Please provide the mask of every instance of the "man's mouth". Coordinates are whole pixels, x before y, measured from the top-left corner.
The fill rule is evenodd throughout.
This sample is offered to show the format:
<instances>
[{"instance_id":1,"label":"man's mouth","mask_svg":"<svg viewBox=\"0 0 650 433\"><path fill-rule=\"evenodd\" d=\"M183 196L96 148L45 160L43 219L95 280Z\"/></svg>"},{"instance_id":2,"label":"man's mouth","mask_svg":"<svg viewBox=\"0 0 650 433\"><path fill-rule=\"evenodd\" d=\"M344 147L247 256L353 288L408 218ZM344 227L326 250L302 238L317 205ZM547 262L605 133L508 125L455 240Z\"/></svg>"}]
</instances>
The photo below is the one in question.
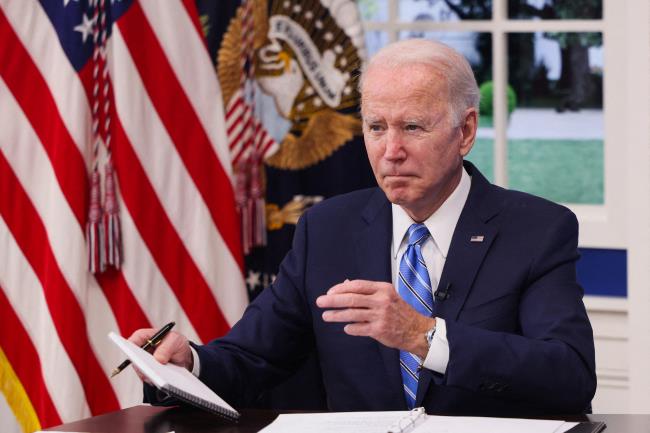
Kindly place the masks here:
<instances>
[{"instance_id":1,"label":"man's mouth","mask_svg":"<svg viewBox=\"0 0 650 433\"><path fill-rule=\"evenodd\" d=\"M406 178L413 177L415 176L407 173L395 173L393 174L388 174L384 175L384 178Z\"/></svg>"}]
</instances>

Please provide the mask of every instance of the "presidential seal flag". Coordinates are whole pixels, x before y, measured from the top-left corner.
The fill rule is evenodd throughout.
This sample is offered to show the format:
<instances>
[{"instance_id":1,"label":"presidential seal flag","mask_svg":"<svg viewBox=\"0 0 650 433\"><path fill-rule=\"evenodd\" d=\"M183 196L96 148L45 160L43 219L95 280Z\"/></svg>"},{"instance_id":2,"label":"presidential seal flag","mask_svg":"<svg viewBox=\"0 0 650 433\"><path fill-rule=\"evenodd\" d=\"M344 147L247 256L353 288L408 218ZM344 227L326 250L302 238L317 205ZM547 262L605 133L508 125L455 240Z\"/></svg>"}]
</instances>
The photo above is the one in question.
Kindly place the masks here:
<instances>
[{"instance_id":1,"label":"presidential seal flag","mask_svg":"<svg viewBox=\"0 0 650 433\"><path fill-rule=\"evenodd\" d=\"M221 88L204 39L195 2L182 0L0 0L0 261L0 432L28 432L141 403L141 383L130 371L109 380L110 371L124 359L106 340L110 330L126 336L139 327L158 327L174 319L178 330L196 342L205 342L225 333L240 317L248 301L243 274L244 265Z\"/></svg>"},{"instance_id":2,"label":"presidential seal flag","mask_svg":"<svg viewBox=\"0 0 650 433\"><path fill-rule=\"evenodd\" d=\"M220 96L225 107L228 142L235 175L235 194L241 221L246 280L250 296L254 297L272 282L281 261L290 247L296 223L306 209L327 197L375 185L362 140L357 79L366 54L362 27L356 3L349 0L257 0L214 2L206 0L197 2L202 25L223 92ZM317 364L309 363L284 389L274 391L270 402L257 402L281 408L316 408L322 401Z\"/></svg>"},{"instance_id":3,"label":"presidential seal flag","mask_svg":"<svg viewBox=\"0 0 650 433\"><path fill-rule=\"evenodd\" d=\"M263 196L265 200L263 218L241 211L248 290L253 297L272 281L281 260L289 249L296 222L305 209L324 198L375 184L362 141L357 80L361 65L366 56L363 29L355 2L346 0L298 1L285 0L198 2L201 21L219 78L226 115L228 142L236 179L236 199L240 205ZM263 220L266 234L255 237L260 228L255 224Z\"/></svg>"}]
</instances>

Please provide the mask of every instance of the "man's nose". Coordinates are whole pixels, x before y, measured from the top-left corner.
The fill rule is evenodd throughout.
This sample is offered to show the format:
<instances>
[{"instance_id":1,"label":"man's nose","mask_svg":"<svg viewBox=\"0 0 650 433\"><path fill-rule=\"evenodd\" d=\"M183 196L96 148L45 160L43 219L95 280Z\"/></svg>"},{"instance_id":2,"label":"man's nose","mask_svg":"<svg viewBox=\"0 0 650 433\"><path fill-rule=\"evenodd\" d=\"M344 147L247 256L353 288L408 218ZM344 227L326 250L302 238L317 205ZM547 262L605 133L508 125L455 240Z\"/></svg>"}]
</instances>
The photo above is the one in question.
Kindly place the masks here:
<instances>
[{"instance_id":1,"label":"man's nose","mask_svg":"<svg viewBox=\"0 0 650 433\"><path fill-rule=\"evenodd\" d=\"M386 146L384 154L384 158L390 161L400 160L404 159L406 155L404 145L403 138L399 131L389 130L389 131L386 137Z\"/></svg>"}]
</instances>

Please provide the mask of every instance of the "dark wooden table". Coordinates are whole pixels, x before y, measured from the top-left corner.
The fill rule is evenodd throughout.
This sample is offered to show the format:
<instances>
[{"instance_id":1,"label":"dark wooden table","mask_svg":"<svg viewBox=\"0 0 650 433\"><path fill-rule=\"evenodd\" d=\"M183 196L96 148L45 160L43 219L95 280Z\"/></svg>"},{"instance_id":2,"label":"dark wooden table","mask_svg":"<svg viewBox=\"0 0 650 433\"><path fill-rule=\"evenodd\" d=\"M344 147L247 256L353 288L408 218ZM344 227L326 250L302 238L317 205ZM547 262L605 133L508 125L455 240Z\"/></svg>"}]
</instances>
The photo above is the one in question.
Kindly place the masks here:
<instances>
[{"instance_id":1,"label":"dark wooden table","mask_svg":"<svg viewBox=\"0 0 650 433\"><path fill-rule=\"evenodd\" d=\"M171 431L178 433L242 433L257 432L275 419L279 413L275 411L253 410L241 410L242 417L239 423L233 423L194 408L184 407L155 407L142 405L66 424L48 429L52 431L120 433L167 433ZM604 433L650 433L650 415L598 414L579 417L560 418L575 421L604 421L608 425Z\"/></svg>"}]
</instances>

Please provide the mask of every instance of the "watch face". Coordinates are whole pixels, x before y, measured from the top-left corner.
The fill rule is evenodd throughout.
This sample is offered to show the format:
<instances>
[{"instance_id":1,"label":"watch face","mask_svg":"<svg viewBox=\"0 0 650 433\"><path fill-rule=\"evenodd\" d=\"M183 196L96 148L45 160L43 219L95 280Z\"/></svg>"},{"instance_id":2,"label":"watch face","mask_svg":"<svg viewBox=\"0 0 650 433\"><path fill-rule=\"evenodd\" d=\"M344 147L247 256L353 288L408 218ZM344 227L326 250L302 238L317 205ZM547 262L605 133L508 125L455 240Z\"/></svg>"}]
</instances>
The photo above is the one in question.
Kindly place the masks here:
<instances>
[{"instance_id":1,"label":"watch face","mask_svg":"<svg viewBox=\"0 0 650 433\"><path fill-rule=\"evenodd\" d=\"M435 333L436 328L435 327L426 332L426 339L429 345L429 347L432 343L433 338Z\"/></svg>"}]
</instances>

